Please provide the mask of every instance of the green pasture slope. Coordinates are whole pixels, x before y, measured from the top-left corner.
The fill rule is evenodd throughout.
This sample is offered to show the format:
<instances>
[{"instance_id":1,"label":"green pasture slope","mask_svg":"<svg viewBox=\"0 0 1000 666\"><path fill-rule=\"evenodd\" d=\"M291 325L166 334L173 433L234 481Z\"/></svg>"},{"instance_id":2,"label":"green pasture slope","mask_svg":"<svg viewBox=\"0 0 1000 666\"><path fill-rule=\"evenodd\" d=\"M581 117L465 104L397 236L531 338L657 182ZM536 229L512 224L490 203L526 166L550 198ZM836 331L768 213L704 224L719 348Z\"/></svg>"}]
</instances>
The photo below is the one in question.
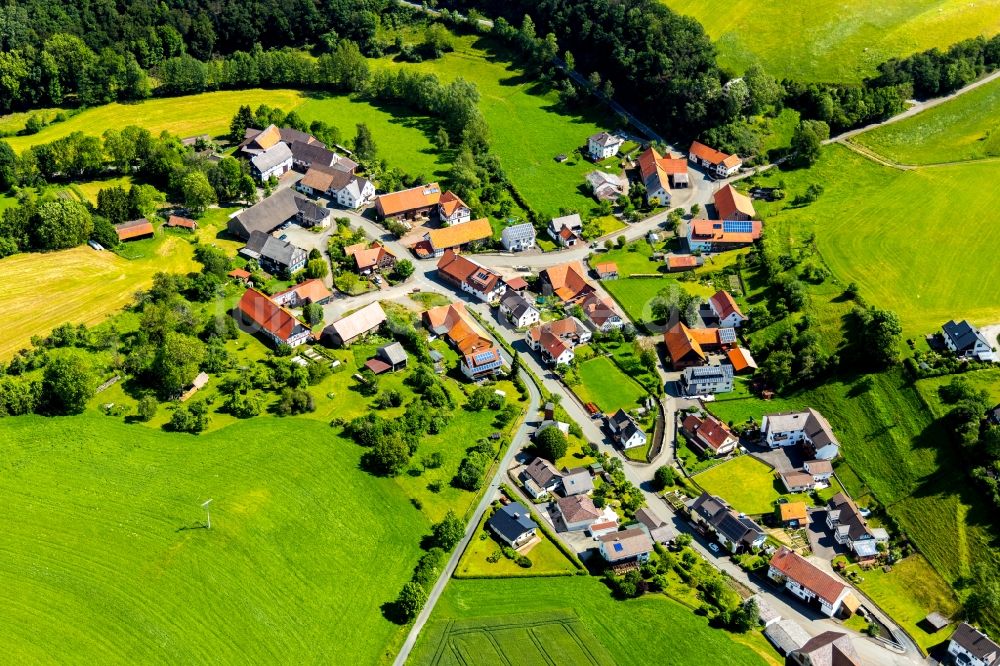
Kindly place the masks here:
<instances>
[{"instance_id":1,"label":"green pasture slope","mask_svg":"<svg viewBox=\"0 0 1000 666\"><path fill-rule=\"evenodd\" d=\"M854 137L851 141L860 144L893 161L904 164L937 164L1000 157L1000 80L994 80L953 100L935 107L902 121L881 127Z\"/></svg>"},{"instance_id":2,"label":"green pasture slope","mask_svg":"<svg viewBox=\"0 0 1000 666\"><path fill-rule=\"evenodd\" d=\"M668 663L674 666L702 666L708 653L720 663L736 666L779 662L757 633L739 637L709 627L705 619L661 595L649 595L635 600L615 601L603 584L591 576L492 580L450 580L408 662L417 666L514 663L521 664L551 663L560 666L602 666L606 664L639 664Z\"/></svg>"},{"instance_id":3,"label":"green pasture slope","mask_svg":"<svg viewBox=\"0 0 1000 666\"><path fill-rule=\"evenodd\" d=\"M818 0L811 2L793 2L750 0L663 0L672 10L697 18L717 45L720 65L738 75L755 60L776 77L803 81L856 82L874 73L876 66L892 57L903 56L934 47L946 47L963 39L981 35L992 36L1000 31L1000 0L879 0Z\"/></svg>"},{"instance_id":4,"label":"green pasture slope","mask_svg":"<svg viewBox=\"0 0 1000 666\"><path fill-rule=\"evenodd\" d=\"M98 415L61 418L20 417L0 420L0 531L4 534L0 566L0 643L12 664L69 660L81 663L163 662L184 663L307 662L372 664L390 659L401 637L401 629L383 618L379 606L393 599L411 572L430 524L395 481L376 478L358 470L362 448L335 436L327 424L303 419L261 417L197 437L165 433ZM205 515L200 503L213 497L211 531L202 528Z\"/></svg>"}]
</instances>

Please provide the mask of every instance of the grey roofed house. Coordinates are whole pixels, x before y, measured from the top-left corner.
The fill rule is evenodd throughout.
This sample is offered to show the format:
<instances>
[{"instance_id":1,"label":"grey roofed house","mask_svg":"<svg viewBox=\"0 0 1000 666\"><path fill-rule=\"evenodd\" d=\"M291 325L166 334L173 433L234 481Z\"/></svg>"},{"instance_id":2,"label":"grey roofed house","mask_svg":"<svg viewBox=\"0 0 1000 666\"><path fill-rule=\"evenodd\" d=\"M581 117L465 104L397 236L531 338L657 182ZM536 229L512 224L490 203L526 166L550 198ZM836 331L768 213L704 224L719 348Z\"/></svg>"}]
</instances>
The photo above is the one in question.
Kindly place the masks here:
<instances>
[{"instance_id":1,"label":"grey roofed house","mask_svg":"<svg viewBox=\"0 0 1000 666\"><path fill-rule=\"evenodd\" d=\"M850 637L845 633L833 631L826 631L810 639L798 649L792 651L791 656L793 662L801 664L809 664L813 666L860 666L861 662Z\"/></svg>"},{"instance_id":2,"label":"grey roofed house","mask_svg":"<svg viewBox=\"0 0 1000 666\"><path fill-rule=\"evenodd\" d=\"M293 196L297 211L297 216L299 223L305 226L324 226L326 221L331 216L332 211L315 203L314 201L298 196Z\"/></svg>"},{"instance_id":3,"label":"grey roofed house","mask_svg":"<svg viewBox=\"0 0 1000 666\"><path fill-rule=\"evenodd\" d=\"M514 251L527 249L535 245L536 239L536 233L533 225L529 222L517 224L506 227L501 231L501 242L505 249L509 251Z\"/></svg>"},{"instance_id":4,"label":"grey roofed house","mask_svg":"<svg viewBox=\"0 0 1000 666\"><path fill-rule=\"evenodd\" d=\"M735 547L744 546L748 548L759 542L765 534L762 528L749 518L745 516L736 514L733 510L727 509L716 514L710 521L718 534L722 536Z\"/></svg>"},{"instance_id":5,"label":"grey roofed house","mask_svg":"<svg viewBox=\"0 0 1000 666\"><path fill-rule=\"evenodd\" d=\"M594 489L594 485L593 480L588 469L581 467L568 470L563 474L562 479L563 493L567 496L586 494L590 492Z\"/></svg>"},{"instance_id":6,"label":"grey roofed house","mask_svg":"<svg viewBox=\"0 0 1000 666\"><path fill-rule=\"evenodd\" d=\"M282 268L291 269L303 263L306 257L305 251L285 241L280 240L268 234L258 231L252 231L245 247L239 252L245 256L259 261L263 269L268 270L275 268Z\"/></svg>"},{"instance_id":7,"label":"grey roofed house","mask_svg":"<svg viewBox=\"0 0 1000 666\"><path fill-rule=\"evenodd\" d=\"M949 641L959 646L966 652L983 663L988 664L1000 663L1000 645L993 641L985 634L969 624L961 622ZM949 643L949 652L953 651Z\"/></svg>"},{"instance_id":8,"label":"grey roofed house","mask_svg":"<svg viewBox=\"0 0 1000 666\"><path fill-rule=\"evenodd\" d=\"M366 334L377 330L382 323L386 321L386 316L380 304L376 301L330 324L323 330L322 338L332 344L347 346L357 339Z\"/></svg>"},{"instance_id":9,"label":"grey roofed house","mask_svg":"<svg viewBox=\"0 0 1000 666\"><path fill-rule=\"evenodd\" d=\"M228 230L235 235L247 240L253 231L260 231L266 233L270 233L297 215L299 210L296 200L297 196L289 187L279 191L229 219Z\"/></svg>"},{"instance_id":10,"label":"grey roofed house","mask_svg":"<svg viewBox=\"0 0 1000 666\"><path fill-rule=\"evenodd\" d=\"M501 300L501 305L506 309L510 311L512 316L516 319L520 319L525 313L532 309L531 304L526 301L519 293L512 291L507 291Z\"/></svg>"},{"instance_id":11,"label":"grey roofed house","mask_svg":"<svg viewBox=\"0 0 1000 666\"><path fill-rule=\"evenodd\" d=\"M319 165L327 167L332 167L339 157L335 153L327 149L321 143L310 143L299 140L295 140L290 144L290 149L294 162L307 166Z\"/></svg>"},{"instance_id":12,"label":"grey roofed house","mask_svg":"<svg viewBox=\"0 0 1000 666\"><path fill-rule=\"evenodd\" d=\"M594 170L586 175L586 179L592 190L595 197L600 200L606 199L611 200L617 199L621 196L627 194L629 189L628 180L623 176L610 173L598 170Z\"/></svg>"},{"instance_id":13,"label":"grey roofed house","mask_svg":"<svg viewBox=\"0 0 1000 666\"><path fill-rule=\"evenodd\" d=\"M519 502L513 502L497 509L487 522L488 526L496 533L509 543L515 542L528 532L537 529L538 525L532 520L526 507Z\"/></svg>"},{"instance_id":14,"label":"grey roofed house","mask_svg":"<svg viewBox=\"0 0 1000 666\"><path fill-rule=\"evenodd\" d=\"M634 420L627 412L620 408L617 412L608 419L608 424L614 435L617 440L623 442L627 441L637 432L641 432Z\"/></svg>"},{"instance_id":15,"label":"grey roofed house","mask_svg":"<svg viewBox=\"0 0 1000 666\"><path fill-rule=\"evenodd\" d=\"M559 512L567 526L574 525L578 525L583 522L592 523L601 517L602 513L596 506L591 498L585 495L575 495L570 497L560 498L556 502Z\"/></svg>"},{"instance_id":16,"label":"grey roofed house","mask_svg":"<svg viewBox=\"0 0 1000 666\"><path fill-rule=\"evenodd\" d=\"M561 479L561 475L551 462L541 457L537 457L524 469L524 474L542 488L554 488Z\"/></svg>"},{"instance_id":17,"label":"grey roofed house","mask_svg":"<svg viewBox=\"0 0 1000 666\"><path fill-rule=\"evenodd\" d=\"M690 510L704 521L709 521L720 512L728 509L728 505L721 499L704 492L690 505Z\"/></svg>"},{"instance_id":18,"label":"grey roofed house","mask_svg":"<svg viewBox=\"0 0 1000 666\"><path fill-rule=\"evenodd\" d=\"M277 166L292 159L292 154L291 150L287 144L280 142L270 148L256 155L251 158L251 163L258 173L265 173Z\"/></svg>"},{"instance_id":19,"label":"grey roofed house","mask_svg":"<svg viewBox=\"0 0 1000 666\"><path fill-rule=\"evenodd\" d=\"M775 647L781 655L786 656L804 645L810 640L810 636L799 624L792 620L781 620L766 627L763 633Z\"/></svg>"},{"instance_id":20,"label":"grey roofed house","mask_svg":"<svg viewBox=\"0 0 1000 666\"><path fill-rule=\"evenodd\" d=\"M602 132L589 136L589 140L602 147L607 147L617 143L622 143L623 139L608 132L602 131Z\"/></svg>"},{"instance_id":21,"label":"grey roofed house","mask_svg":"<svg viewBox=\"0 0 1000 666\"><path fill-rule=\"evenodd\" d=\"M966 320L959 322L952 320L942 326L943 333L950 339L956 350L961 351L972 348L976 343L980 339L988 345L988 343L978 330Z\"/></svg>"},{"instance_id":22,"label":"grey roofed house","mask_svg":"<svg viewBox=\"0 0 1000 666\"><path fill-rule=\"evenodd\" d=\"M399 367L405 366L408 360L408 356L402 345L398 342L394 342L377 349L377 355L384 360L395 369Z\"/></svg>"},{"instance_id":23,"label":"grey roofed house","mask_svg":"<svg viewBox=\"0 0 1000 666\"><path fill-rule=\"evenodd\" d=\"M670 526L660 520L655 516L646 508L637 509L635 516L638 521L644 526L652 540L658 543L665 544L673 540L676 535L676 531Z\"/></svg>"},{"instance_id":24,"label":"grey roofed house","mask_svg":"<svg viewBox=\"0 0 1000 666\"><path fill-rule=\"evenodd\" d=\"M646 555L653 550L653 543L644 529L640 527L635 527L626 530L608 533L599 537L602 546L601 550L607 561L612 563Z\"/></svg>"}]
</instances>

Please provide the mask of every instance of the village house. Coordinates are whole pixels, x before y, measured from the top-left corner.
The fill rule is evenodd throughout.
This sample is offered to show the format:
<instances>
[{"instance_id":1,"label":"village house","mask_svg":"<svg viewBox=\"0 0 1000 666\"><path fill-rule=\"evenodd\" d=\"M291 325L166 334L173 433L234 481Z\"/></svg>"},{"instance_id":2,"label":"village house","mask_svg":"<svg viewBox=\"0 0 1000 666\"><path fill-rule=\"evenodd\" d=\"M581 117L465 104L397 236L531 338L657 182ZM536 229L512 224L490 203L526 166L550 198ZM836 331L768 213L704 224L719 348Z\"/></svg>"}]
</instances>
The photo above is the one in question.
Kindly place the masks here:
<instances>
[{"instance_id":1,"label":"village house","mask_svg":"<svg viewBox=\"0 0 1000 666\"><path fill-rule=\"evenodd\" d=\"M826 525L833 533L836 542L847 546L856 554L859 559L868 560L876 557L878 540L857 507L853 500L843 493L838 493L828 501L827 508Z\"/></svg>"},{"instance_id":2,"label":"village house","mask_svg":"<svg viewBox=\"0 0 1000 666\"><path fill-rule=\"evenodd\" d=\"M810 408L802 412L790 412L764 415L760 429L764 443L771 448L801 444L805 446L807 451L812 451L812 457L818 460L833 460L839 453L839 444L828 421L816 410Z\"/></svg>"},{"instance_id":3,"label":"village house","mask_svg":"<svg viewBox=\"0 0 1000 666\"><path fill-rule=\"evenodd\" d=\"M238 148L238 154L248 158L262 153L280 143L284 143L289 147L296 142L324 147L325 145L309 134L289 127L280 128L272 124L262 130L255 128L247 128L244 135L244 140Z\"/></svg>"},{"instance_id":4,"label":"village house","mask_svg":"<svg viewBox=\"0 0 1000 666\"><path fill-rule=\"evenodd\" d=\"M337 154L329 150L320 142L311 143L306 141L294 140L288 146L292 156L292 165L294 169L304 172L313 166L332 167L338 160Z\"/></svg>"},{"instance_id":5,"label":"village house","mask_svg":"<svg viewBox=\"0 0 1000 666\"><path fill-rule=\"evenodd\" d=\"M686 161L682 158L675 158L668 154L666 157L660 155L654 148L650 147L637 157L637 162L641 181L646 189L646 201L651 205L655 204L665 206L670 204L673 188L686 188L689 184Z\"/></svg>"},{"instance_id":6,"label":"village house","mask_svg":"<svg viewBox=\"0 0 1000 666\"><path fill-rule=\"evenodd\" d=\"M348 347L354 342L378 330L386 320L386 315L378 302L374 302L328 325L322 332L322 340L330 345Z\"/></svg>"},{"instance_id":7,"label":"village house","mask_svg":"<svg viewBox=\"0 0 1000 666\"><path fill-rule=\"evenodd\" d=\"M738 156L727 154L709 147L695 140L689 150L689 159L691 163L708 169L713 175L723 178L733 175L739 171L742 166L742 161Z\"/></svg>"},{"instance_id":8,"label":"village house","mask_svg":"<svg viewBox=\"0 0 1000 666\"><path fill-rule=\"evenodd\" d=\"M700 256L688 255L669 255L665 261L668 272L673 273L694 270L704 264L704 258Z\"/></svg>"},{"instance_id":9,"label":"village house","mask_svg":"<svg viewBox=\"0 0 1000 666\"><path fill-rule=\"evenodd\" d=\"M369 245L363 242L344 247L345 256L354 259L356 269L359 274L366 275L373 273L384 273L393 271L397 261L397 257L378 241L372 241Z\"/></svg>"},{"instance_id":10,"label":"village house","mask_svg":"<svg viewBox=\"0 0 1000 666\"><path fill-rule=\"evenodd\" d=\"M732 295L728 291L720 290L708 299L708 304L715 317L718 317L718 326L732 328L740 328L748 319L742 312Z\"/></svg>"},{"instance_id":11,"label":"village house","mask_svg":"<svg viewBox=\"0 0 1000 666\"><path fill-rule=\"evenodd\" d=\"M715 456L723 456L732 452L738 444L738 439L727 426L713 415L707 414L703 417L693 414L688 414L681 423L681 431L690 443L702 451Z\"/></svg>"},{"instance_id":12,"label":"village house","mask_svg":"<svg viewBox=\"0 0 1000 666\"><path fill-rule=\"evenodd\" d=\"M788 493L792 494L807 493L815 489L816 484L812 476L803 472L796 470L780 472L779 476Z\"/></svg>"},{"instance_id":13,"label":"village house","mask_svg":"<svg viewBox=\"0 0 1000 666\"><path fill-rule=\"evenodd\" d=\"M653 543L646 531L640 527L634 527L629 529L605 534L598 538L601 556L610 564L623 564L632 562L643 563L648 561L650 554L653 550Z\"/></svg>"},{"instance_id":14,"label":"village house","mask_svg":"<svg viewBox=\"0 0 1000 666\"><path fill-rule=\"evenodd\" d=\"M778 505L779 511L779 518L783 526L796 528L807 523L808 519L808 508L805 502L785 502Z\"/></svg>"},{"instance_id":15,"label":"village house","mask_svg":"<svg viewBox=\"0 0 1000 666\"><path fill-rule=\"evenodd\" d=\"M496 535L498 539L512 548L516 549L526 544L534 538L538 526L531 517L527 508L519 502L513 502L507 505L499 507L492 515L487 522L487 528Z\"/></svg>"},{"instance_id":16,"label":"village house","mask_svg":"<svg viewBox=\"0 0 1000 666\"><path fill-rule=\"evenodd\" d=\"M624 449L630 449L645 446L647 442L647 436L632 417L621 408L616 413L607 418L607 424L610 431L615 442Z\"/></svg>"},{"instance_id":17,"label":"village house","mask_svg":"<svg viewBox=\"0 0 1000 666\"><path fill-rule=\"evenodd\" d=\"M862 662L850 638L845 632L827 631L811 638L800 647L788 653L789 662L795 666L862 666Z\"/></svg>"},{"instance_id":18,"label":"village house","mask_svg":"<svg viewBox=\"0 0 1000 666\"><path fill-rule=\"evenodd\" d=\"M449 249L444 254L437 265L438 276L445 282L475 296L482 301L490 303L496 302L504 293L506 288L502 278L499 274L488 268L484 267Z\"/></svg>"},{"instance_id":19,"label":"village house","mask_svg":"<svg viewBox=\"0 0 1000 666\"><path fill-rule=\"evenodd\" d=\"M629 184L628 180L624 175L614 174L599 170L595 170L586 175L586 180L592 191L595 199L600 202L605 200L612 201L616 201L623 196L627 196L629 189Z\"/></svg>"},{"instance_id":20,"label":"village house","mask_svg":"<svg viewBox=\"0 0 1000 666\"><path fill-rule=\"evenodd\" d=\"M559 498L556 502L556 509L563 521L567 531L578 531L587 530L591 525L602 517L602 511L596 507L592 499L586 495L574 495L574 496Z\"/></svg>"},{"instance_id":21,"label":"village house","mask_svg":"<svg viewBox=\"0 0 1000 666\"><path fill-rule=\"evenodd\" d=\"M972 358L979 361L988 362L997 362L997 356L990 343L980 331L966 320L959 322L952 320L942 326L943 338L947 348L961 358Z\"/></svg>"},{"instance_id":22,"label":"village house","mask_svg":"<svg viewBox=\"0 0 1000 666\"><path fill-rule=\"evenodd\" d=\"M553 493L561 486L562 476L552 463L542 457L536 457L531 463L527 465L521 473L520 478L527 492L536 500Z\"/></svg>"},{"instance_id":23,"label":"village house","mask_svg":"<svg viewBox=\"0 0 1000 666\"><path fill-rule=\"evenodd\" d=\"M964 666L995 666L1000 663L1000 646L980 630L962 621L958 626L948 642L947 652L955 659L955 663Z\"/></svg>"},{"instance_id":24,"label":"village house","mask_svg":"<svg viewBox=\"0 0 1000 666\"><path fill-rule=\"evenodd\" d=\"M763 634L777 650L781 655L786 657L809 641L812 637L794 620L779 619L765 627ZM833 666L832 662L827 666Z\"/></svg>"},{"instance_id":25,"label":"village house","mask_svg":"<svg viewBox=\"0 0 1000 666\"><path fill-rule=\"evenodd\" d=\"M706 395L729 392L733 391L733 373L732 366L726 365L707 365L705 366L694 366L685 368L680 379L680 385L684 394L689 396Z\"/></svg>"},{"instance_id":26,"label":"village house","mask_svg":"<svg viewBox=\"0 0 1000 666\"><path fill-rule=\"evenodd\" d=\"M528 250L534 248L536 243L536 233L533 224L526 222L505 227L501 232L501 243L505 250L509 252L514 252Z\"/></svg>"},{"instance_id":27,"label":"village house","mask_svg":"<svg viewBox=\"0 0 1000 666\"><path fill-rule=\"evenodd\" d=\"M582 240L582 229L583 223L579 214L574 213L569 215L553 218L550 222L548 229L549 236L563 247L572 247Z\"/></svg>"},{"instance_id":28,"label":"village house","mask_svg":"<svg viewBox=\"0 0 1000 666\"><path fill-rule=\"evenodd\" d=\"M273 177L279 178L292 169L293 158L291 150L287 144L280 142L269 148L259 153L250 158L250 171L259 181L264 182Z\"/></svg>"},{"instance_id":29,"label":"village house","mask_svg":"<svg viewBox=\"0 0 1000 666\"><path fill-rule=\"evenodd\" d=\"M431 230L425 234L424 240L433 256L440 256L448 250L459 250L469 248L472 244L484 241L493 237L492 227L488 219L482 218L465 223Z\"/></svg>"},{"instance_id":30,"label":"village house","mask_svg":"<svg viewBox=\"0 0 1000 666\"><path fill-rule=\"evenodd\" d=\"M694 219L688 225L687 241L690 252L718 252L748 246L760 238L762 226L760 221L715 220L704 219Z\"/></svg>"},{"instance_id":31,"label":"village house","mask_svg":"<svg viewBox=\"0 0 1000 666\"><path fill-rule=\"evenodd\" d=\"M298 191L311 196L326 196L342 207L349 209L356 209L368 204L372 201L375 195L375 189L373 183L369 180L358 176L351 172L332 167L312 166L296 185Z\"/></svg>"},{"instance_id":32,"label":"village house","mask_svg":"<svg viewBox=\"0 0 1000 666\"><path fill-rule=\"evenodd\" d=\"M682 322L678 322L664 333L664 341L674 369L681 370L689 367L704 365L707 361L707 351L725 349L736 343L736 335L733 328L690 328Z\"/></svg>"},{"instance_id":33,"label":"village house","mask_svg":"<svg viewBox=\"0 0 1000 666\"><path fill-rule=\"evenodd\" d=\"M819 569L793 551L783 546L774 553L769 563L768 578L782 584L797 597L809 603L817 603L821 611L829 617L848 615L856 611L860 604L854 595L852 588Z\"/></svg>"},{"instance_id":34,"label":"village house","mask_svg":"<svg viewBox=\"0 0 1000 666\"><path fill-rule=\"evenodd\" d=\"M704 492L689 505L692 520L714 534L714 539L730 553L737 553L762 547L766 539L765 531L753 520L729 507L727 503L719 497Z\"/></svg>"},{"instance_id":35,"label":"village house","mask_svg":"<svg viewBox=\"0 0 1000 666\"><path fill-rule=\"evenodd\" d=\"M153 225L148 219L144 218L125 222L114 226L117 235L120 242L144 239L152 237L155 232Z\"/></svg>"},{"instance_id":36,"label":"village house","mask_svg":"<svg viewBox=\"0 0 1000 666\"><path fill-rule=\"evenodd\" d=\"M440 186L436 183L429 183L404 190L377 196L375 200L375 206L378 218L382 220L392 218L412 220L419 219L427 219L436 208L441 198Z\"/></svg>"},{"instance_id":37,"label":"village house","mask_svg":"<svg viewBox=\"0 0 1000 666\"><path fill-rule=\"evenodd\" d=\"M299 195L289 187L280 190L271 196L231 217L228 222L228 231L241 239L248 240L254 231L270 234L286 223L295 222L301 226L326 228L330 224L331 211Z\"/></svg>"},{"instance_id":38,"label":"village house","mask_svg":"<svg viewBox=\"0 0 1000 666\"><path fill-rule=\"evenodd\" d=\"M227 273L227 276L231 278L236 282L246 285L250 284L252 275L248 270L236 268Z\"/></svg>"},{"instance_id":39,"label":"village house","mask_svg":"<svg viewBox=\"0 0 1000 666\"><path fill-rule=\"evenodd\" d=\"M609 300L600 298L595 294L591 294L581 303L581 308L587 321L591 324L594 329L606 333L616 329L621 329L625 323L624 319L617 313Z\"/></svg>"},{"instance_id":40,"label":"village house","mask_svg":"<svg viewBox=\"0 0 1000 666\"><path fill-rule=\"evenodd\" d=\"M804 463L803 468L806 473L811 475L816 483L823 483L828 482L833 475L833 467L831 462L827 460L812 460Z\"/></svg>"},{"instance_id":41,"label":"village house","mask_svg":"<svg viewBox=\"0 0 1000 666\"><path fill-rule=\"evenodd\" d=\"M757 364L748 350L739 346L729 349L726 353L726 357L733 369L734 373L739 374L748 370L752 371L757 369Z\"/></svg>"},{"instance_id":42,"label":"village house","mask_svg":"<svg viewBox=\"0 0 1000 666\"><path fill-rule=\"evenodd\" d=\"M438 214L440 223L444 226L459 224L471 221L471 208L459 197L449 190L442 194L438 202Z\"/></svg>"},{"instance_id":43,"label":"village house","mask_svg":"<svg viewBox=\"0 0 1000 666\"><path fill-rule=\"evenodd\" d=\"M617 264L613 262L597 263L594 269L597 278L603 280L611 280L618 279L619 276Z\"/></svg>"},{"instance_id":44,"label":"village house","mask_svg":"<svg viewBox=\"0 0 1000 666\"><path fill-rule=\"evenodd\" d=\"M730 184L726 184L714 194L713 198L718 219L727 220L750 221L757 216L751 199L737 190Z\"/></svg>"},{"instance_id":45,"label":"village house","mask_svg":"<svg viewBox=\"0 0 1000 666\"><path fill-rule=\"evenodd\" d=\"M590 471L584 467L579 467L567 470L564 470L562 476L562 494L566 497L577 495L584 495L588 494L594 490L594 483Z\"/></svg>"},{"instance_id":46,"label":"village house","mask_svg":"<svg viewBox=\"0 0 1000 666\"><path fill-rule=\"evenodd\" d=\"M499 313L503 316L516 328L524 328L540 322L540 312L536 309L518 293L508 289L500 300Z\"/></svg>"},{"instance_id":47,"label":"village house","mask_svg":"<svg viewBox=\"0 0 1000 666\"><path fill-rule=\"evenodd\" d=\"M541 353L544 360L551 365L569 364L574 358L573 350L576 346L589 342L592 336L588 328L575 317L568 317L563 319L544 323L529 329L525 335L526 342L530 348Z\"/></svg>"},{"instance_id":48,"label":"village house","mask_svg":"<svg viewBox=\"0 0 1000 666\"><path fill-rule=\"evenodd\" d=\"M273 300L255 289L250 288L245 291L236 308L239 323L250 327L252 333L260 333L276 345L285 345L296 347L303 344L312 338L311 330Z\"/></svg>"},{"instance_id":49,"label":"village house","mask_svg":"<svg viewBox=\"0 0 1000 666\"><path fill-rule=\"evenodd\" d=\"M279 240L269 234L258 231L252 231L245 247L239 250L240 256L257 262L263 271L276 275L286 274L290 275L304 268L307 262L308 256L304 249L299 248L286 241Z\"/></svg>"},{"instance_id":50,"label":"village house","mask_svg":"<svg viewBox=\"0 0 1000 666\"><path fill-rule=\"evenodd\" d=\"M311 304L325 305L333 299L333 294L320 279L309 279L286 290L276 293L272 297L275 302L284 307L296 308Z\"/></svg>"},{"instance_id":51,"label":"village house","mask_svg":"<svg viewBox=\"0 0 1000 666\"><path fill-rule=\"evenodd\" d=\"M598 161L612 157L617 155L624 142L624 138L620 136L606 132L601 132L588 137L588 154L593 161Z\"/></svg>"},{"instance_id":52,"label":"village house","mask_svg":"<svg viewBox=\"0 0 1000 666\"><path fill-rule=\"evenodd\" d=\"M585 276L586 274L580 262L575 261L547 268L539 273L542 296L555 296L564 304L570 305L582 302L595 292L594 286L588 283Z\"/></svg>"},{"instance_id":53,"label":"village house","mask_svg":"<svg viewBox=\"0 0 1000 666\"><path fill-rule=\"evenodd\" d=\"M672 541L676 535L676 531L653 514L649 509L644 507L635 511L635 518L646 531L652 540L657 543L666 544Z\"/></svg>"},{"instance_id":54,"label":"village house","mask_svg":"<svg viewBox=\"0 0 1000 666\"><path fill-rule=\"evenodd\" d=\"M474 381L499 374L503 369L503 362L500 352L468 313L463 302L456 302L427 310L422 314L424 326L435 335L444 336L461 355L460 370L468 378Z\"/></svg>"}]
</instances>

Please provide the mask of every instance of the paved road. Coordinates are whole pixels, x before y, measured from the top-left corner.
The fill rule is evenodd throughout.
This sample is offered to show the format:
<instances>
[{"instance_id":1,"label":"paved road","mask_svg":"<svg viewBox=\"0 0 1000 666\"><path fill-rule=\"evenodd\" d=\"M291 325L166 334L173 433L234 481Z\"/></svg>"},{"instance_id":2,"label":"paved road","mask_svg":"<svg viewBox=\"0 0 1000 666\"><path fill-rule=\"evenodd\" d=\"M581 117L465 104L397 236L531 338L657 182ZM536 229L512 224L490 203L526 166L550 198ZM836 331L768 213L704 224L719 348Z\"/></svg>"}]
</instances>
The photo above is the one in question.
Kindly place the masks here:
<instances>
[{"instance_id":1,"label":"paved road","mask_svg":"<svg viewBox=\"0 0 1000 666\"><path fill-rule=\"evenodd\" d=\"M399 653L394 661L394 666L404 666L422 629L430 617L437 602L451 578L464 551L473 536L482 517L494 499L501 483L505 480L507 471L515 455L520 452L529 441L529 432L536 426L535 417L540 408L540 393L530 378L522 370L521 377L528 389L529 397L529 404L526 418L516 432L494 475L468 523L465 535L453 552L444 570L429 595L426 603L414 623ZM510 363L510 356L503 351L504 358Z\"/></svg>"}]
</instances>

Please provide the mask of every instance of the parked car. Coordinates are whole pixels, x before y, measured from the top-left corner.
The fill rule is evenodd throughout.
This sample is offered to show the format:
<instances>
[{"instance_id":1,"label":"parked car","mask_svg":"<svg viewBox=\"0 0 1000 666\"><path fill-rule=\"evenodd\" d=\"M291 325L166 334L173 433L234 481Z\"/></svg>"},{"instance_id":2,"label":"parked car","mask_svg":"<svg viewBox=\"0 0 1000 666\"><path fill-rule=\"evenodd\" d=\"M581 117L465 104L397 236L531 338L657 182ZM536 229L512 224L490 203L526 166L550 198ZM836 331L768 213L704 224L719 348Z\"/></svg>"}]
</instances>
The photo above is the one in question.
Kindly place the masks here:
<instances>
[{"instance_id":1,"label":"parked car","mask_svg":"<svg viewBox=\"0 0 1000 666\"><path fill-rule=\"evenodd\" d=\"M281 236L280 234L279 240L283 241L287 240L287 234L282 234Z\"/></svg>"},{"instance_id":2,"label":"parked car","mask_svg":"<svg viewBox=\"0 0 1000 666\"><path fill-rule=\"evenodd\" d=\"M719 547L716 543L712 542L708 544L708 548L714 553L717 554L721 551Z\"/></svg>"}]
</instances>

